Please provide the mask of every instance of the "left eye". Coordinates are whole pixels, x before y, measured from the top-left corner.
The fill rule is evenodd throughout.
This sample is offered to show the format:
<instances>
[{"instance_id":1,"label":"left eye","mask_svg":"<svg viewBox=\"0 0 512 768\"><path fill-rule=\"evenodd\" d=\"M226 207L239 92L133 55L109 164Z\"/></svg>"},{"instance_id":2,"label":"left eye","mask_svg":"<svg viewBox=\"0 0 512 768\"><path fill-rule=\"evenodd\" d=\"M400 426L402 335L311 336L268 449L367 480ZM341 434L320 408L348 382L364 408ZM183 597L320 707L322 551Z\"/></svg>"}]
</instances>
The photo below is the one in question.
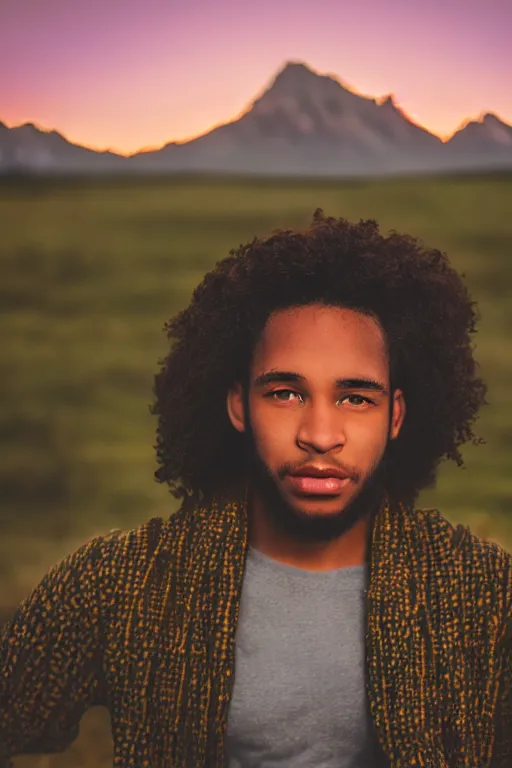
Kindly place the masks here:
<instances>
[{"instance_id":1,"label":"left eye","mask_svg":"<svg viewBox=\"0 0 512 768\"><path fill-rule=\"evenodd\" d=\"M369 399L359 395L354 394L352 395L347 395L346 397L342 398L342 401L347 399L352 400L356 400L359 402L353 403L351 404L355 405L359 405L366 404L370 402Z\"/></svg>"}]
</instances>

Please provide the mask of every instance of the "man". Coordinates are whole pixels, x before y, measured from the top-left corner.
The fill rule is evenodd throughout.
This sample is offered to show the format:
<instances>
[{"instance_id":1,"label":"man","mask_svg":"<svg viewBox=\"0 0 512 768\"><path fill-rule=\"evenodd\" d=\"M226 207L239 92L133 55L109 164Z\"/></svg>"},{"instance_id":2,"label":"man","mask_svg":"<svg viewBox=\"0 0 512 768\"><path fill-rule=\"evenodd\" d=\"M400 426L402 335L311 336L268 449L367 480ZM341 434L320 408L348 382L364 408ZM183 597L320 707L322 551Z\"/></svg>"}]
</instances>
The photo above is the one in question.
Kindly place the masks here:
<instances>
[{"instance_id":1,"label":"man","mask_svg":"<svg viewBox=\"0 0 512 768\"><path fill-rule=\"evenodd\" d=\"M495 545L480 540L462 525L454 529L437 511L414 509L419 490L433 483L443 456L461 462L460 445L476 438L471 428L486 394L471 351L476 316L468 292L444 255L398 233L383 237L374 221L355 223L327 218L318 210L307 232L281 231L238 248L203 279L188 307L169 323L170 351L156 379L154 412L158 417L158 476L184 504L166 522L156 517L130 532L97 537L54 567L22 605L2 635L0 731L4 767L15 753L61 751L75 739L82 714L95 703L107 706L111 712L116 767L293 767L503 768L512 766L512 557Z\"/></svg>"}]
</instances>

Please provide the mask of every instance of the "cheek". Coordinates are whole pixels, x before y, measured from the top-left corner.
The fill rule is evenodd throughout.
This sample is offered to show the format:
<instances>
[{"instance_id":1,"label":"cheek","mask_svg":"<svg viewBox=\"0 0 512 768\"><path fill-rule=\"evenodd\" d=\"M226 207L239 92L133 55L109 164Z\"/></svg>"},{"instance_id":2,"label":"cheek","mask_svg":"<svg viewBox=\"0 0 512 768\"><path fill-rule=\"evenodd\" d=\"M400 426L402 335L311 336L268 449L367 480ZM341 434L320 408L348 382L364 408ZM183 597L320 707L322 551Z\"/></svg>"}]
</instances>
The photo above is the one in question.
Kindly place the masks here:
<instances>
[{"instance_id":1,"label":"cheek","mask_svg":"<svg viewBox=\"0 0 512 768\"><path fill-rule=\"evenodd\" d=\"M360 416L346 421L346 431L354 440L363 441L367 443L377 443L381 440L386 440L389 428L389 420L387 414L383 412L371 414L368 418Z\"/></svg>"},{"instance_id":2,"label":"cheek","mask_svg":"<svg viewBox=\"0 0 512 768\"><path fill-rule=\"evenodd\" d=\"M380 455L384 450L388 441L389 425L389 420L386 412L376 415L372 418L364 418L360 417L352 419L346 421L344 430L346 439L346 446L347 450L353 449L360 456L362 461L367 456L369 464L374 457Z\"/></svg>"},{"instance_id":3,"label":"cheek","mask_svg":"<svg viewBox=\"0 0 512 768\"><path fill-rule=\"evenodd\" d=\"M296 431L295 419L289 417L292 414L286 414L287 418L284 418L271 409L266 408L264 403L260 408L258 405L251 405L251 426L254 439L259 450L263 453L272 453L282 447L289 445Z\"/></svg>"}]
</instances>

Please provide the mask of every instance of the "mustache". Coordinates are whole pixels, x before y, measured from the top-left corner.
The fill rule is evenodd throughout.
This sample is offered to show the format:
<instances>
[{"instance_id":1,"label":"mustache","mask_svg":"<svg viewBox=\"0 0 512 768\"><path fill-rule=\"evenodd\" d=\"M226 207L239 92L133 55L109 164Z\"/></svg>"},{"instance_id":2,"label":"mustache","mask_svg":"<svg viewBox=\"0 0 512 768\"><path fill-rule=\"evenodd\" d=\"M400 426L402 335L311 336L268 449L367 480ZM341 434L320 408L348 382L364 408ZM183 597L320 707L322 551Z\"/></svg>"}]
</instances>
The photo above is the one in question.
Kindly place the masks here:
<instances>
[{"instance_id":1,"label":"mustache","mask_svg":"<svg viewBox=\"0 0 512 768\"><path fill-rule=\"evenodd\" d=\"M279 479L283 480L286 475L300 473L304 467L309 467L315 463L310 457L307 460L294 463L287 463L282 465L277 469L276 474ZM335 463L331 462L327 465L321 465L326 466L333 470L344 474L354 482L359 482L362 474L354 467L345 463L337 462Z\"/></svg>"}]
</instances>

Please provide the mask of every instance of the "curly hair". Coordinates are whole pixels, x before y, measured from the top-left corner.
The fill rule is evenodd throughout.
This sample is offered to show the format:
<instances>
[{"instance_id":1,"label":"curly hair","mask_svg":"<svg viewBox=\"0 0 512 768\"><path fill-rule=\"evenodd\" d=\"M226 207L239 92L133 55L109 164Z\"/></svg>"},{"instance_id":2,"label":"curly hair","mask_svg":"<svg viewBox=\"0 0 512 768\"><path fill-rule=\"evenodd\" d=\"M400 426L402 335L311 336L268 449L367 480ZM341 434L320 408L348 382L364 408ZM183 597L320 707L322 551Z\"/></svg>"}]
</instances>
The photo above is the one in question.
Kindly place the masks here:
<instances>
[{"instance_id":1,"label":"curly hair","mask_svg":"<svg viewBox=\"0 0 512 768\"><path fill-rule=\"evenodd\" d=\"M416 238L393 231L384 237L374 219L356 223L325 216L319 208L308 230L279 230L234 249L207 274L194 292L190 304L165 325L171 347L155 378L153 414L158 415L156 480L167 483L175 498L211 498L244 477L244 437L231 426L226 409L226 393L235 380L246 383L254 346L270 314L280 309L317 303L354 309L377 318L387 341L392 388L403 389L408 412L399 437L389 445L388 493L402 501L414 502L421 489L434 484L440 460L447 458L464 465L459 447L466 442L484 442L473 434L473 425L480 407L485 404L486 386L478 374L470 335L476 332L477 312L461 276L450 265L445 253L425 248Z\"/></svg>"}]
</instances>

